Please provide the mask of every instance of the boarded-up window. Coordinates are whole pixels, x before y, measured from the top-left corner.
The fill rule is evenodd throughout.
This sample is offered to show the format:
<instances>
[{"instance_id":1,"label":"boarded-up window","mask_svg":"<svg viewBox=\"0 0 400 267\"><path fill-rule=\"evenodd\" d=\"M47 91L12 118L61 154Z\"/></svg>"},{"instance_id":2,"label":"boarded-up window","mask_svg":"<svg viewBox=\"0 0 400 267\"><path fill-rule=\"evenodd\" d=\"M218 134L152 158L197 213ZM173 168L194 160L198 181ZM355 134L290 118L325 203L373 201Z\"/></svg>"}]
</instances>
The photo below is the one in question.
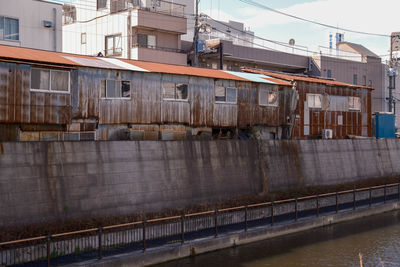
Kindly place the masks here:
<instances>
[{"instance_id":1,"label":"boarded-up window","mask_svg":"<svg viewBox=\"0 0 400 267\"><path fill-rule=\"evenodd\" d=\"M41 69L33 68L31 70L31 90L37 90L57 92L62 92L69 93L69 71Z\"/></svg>"},{"instance_id":2,"label":"boarded-up window","mask_svg":"<svg viewBox=\"0 0 400 267\"><path fill-rule=\"evenodd\" d=\"M188 84L178 83L164 82L163 85L163 99L166 100L187 100L188 98Z\"/></svg>"},{"instance_id":3,"label":"boarded-up window","mask_svg":"<svg viewBox=\"0 0 400 267\"><path fill-rule=\"evenodd\" d=\"M351 97L350 95L349 100L349 109L352 110L361 110L361 101L359 97Z\"/></svg>"},{"instance_id":4,"label":"boarded-up window","mask_svg":"<svg viewBox=\"0 0 400 267\"><path fill-rule=\"evenodd\" d=\"M271 91L267 90L260 90L259 93L259 105L276 106L278 105L278 92Z\"/></svg>"},{"instance_id":5,"label":"boarded-up window","mask_svg":"<svg viewBox=\"0 0 400 267\"><path fill-rule=\"evenodd\" d=\"M131 94L130 93L130 81L110 80L106 80L105 92L106 93L101 95L103 95L107 98L130 98Z\"/></svg>"},{"instance_id":6,"label":"boarded-up window","mask_svg":"<svg viewBox=\"0 0 400 267\"><path fill-rule=\"evenodd\" d=\"M220 86L215 86L215 101L218 102L232 103L236 104L237 100L237 90L236 88L228 87L227 88Z\"/></svg>"},{"instance_id":7,"label":"boarded-up window","mask_svg":"<svg viewBox=\"0 0 400 267\"><path fill-rule=\"evenodd\" d=\"M321 108L322 106L322 95L318 94L307 94L307 99L308 107L311 108Z\"/></svg>"}]
</instances>

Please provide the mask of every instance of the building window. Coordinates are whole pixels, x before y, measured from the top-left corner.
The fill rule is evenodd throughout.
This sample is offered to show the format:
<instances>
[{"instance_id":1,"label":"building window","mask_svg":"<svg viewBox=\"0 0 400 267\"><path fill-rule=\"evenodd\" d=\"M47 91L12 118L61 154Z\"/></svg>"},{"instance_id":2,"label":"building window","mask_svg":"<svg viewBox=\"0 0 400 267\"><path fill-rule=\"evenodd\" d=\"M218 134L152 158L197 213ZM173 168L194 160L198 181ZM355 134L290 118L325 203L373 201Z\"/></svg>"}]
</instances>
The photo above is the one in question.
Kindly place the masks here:
<instances>
[{"instance_id":1,"label":"building window","mask_svg":"<svg viewBox=\"0 0 400 267\"><path fill-rule=\"evenodd\" d=\"M63 13L62 17L63 19L63 25L65 25L73 23L76 21L76 7L72 5L66 4L64 4L62 8Z\"/></svg>"},{"instance_id":2,"label":"building window","mask_svg":"<svg viewBox=\"0 0 400 267\"><path fill-rule=\"evenodd\" d=\"M131 95L131 92L130 81L118 80L112 80L108 79L110 80L104 80L103 83L104 92L102 94L103 97L108 98L125 98L130 99Z\"/></svg>"},{"instance_id":3,"label":"building window","mask_svg":"<svg viewBox=\"0 0 400 267\"><path fill-rule=\"evenodd\" d=\"M358 83L357 78L357 74L354 74L353 77L353 84L356 85L357 85L357 81Z\"/></svg>"},{"instance_id":4,"label":"building window","mask_svg":"<svg viewBox=\"0 0 400 267\"><path fill-rule=\"evenodd\" d=\"M19 39L19 20L17 19L9 18L1 16L0 17L0 39L5 40L9 40L18 41Z\"/></svg>"},{"instance_id":5,"label":"building window","mask_svg":"<svg viewBox=\"0 0 400 267\"><path fill-rule=\"evenodd\" d=\"M81 33L81 44L86 44L87 42L87 34L85 33Z\"/></svg>"},{"instance_id":6,"label":"building window","mask_svg":"<svg viewBox=\"0 0 400 267\"><path fill-rule=\"evenodd\" d=\"M108 56L118 56L122 55L122 48L121 35L112 35L110 36L106 36L106 44L105 55Z\"/></svg>"},{"instance_id":7,"label":"building window","mask_svg":"<svg viewBox=\"0 0 400 267\"><path fill-rule=\"evenodd\" d=\"M259 90L259 105L270 106L278 106L278 92L271 91L265 90Z\"/></svg>"},{"instance_id":8,"label":"building window","mask_svg":"<svg viewBox=\"0 0 400 267\"><path fill-rule=\"evenodd\" d=\"M97 10L103 9L107 8L107 0L97 0Z\"/></svg>"},{"instance_id":9,"label":"building window","mask_svg":"<svg viewBox=\"0 0 400 267\"><path fill-rule=\"evenodd\" d=\"M215 102L224 103L236 104L237 102L237 89L228 87L227 88L220 86L215 86Z\"/></svg>"},{"instance_id":10,"label":"building window","mask_svg":"<svg viewBox=\"0 0 400 267\"><path fill-rule=\"evenodd\" d=\"M156 47L156 36L154 35L139 34L137 35L138 45L139 47L150 48L155 49Z\"/></svg>"},{"instance_id":11,"label":"building window","mask_svg":"<svg viewBox=\"0 0 400 267\"><path fill-rule=\"evenodd\" d=\"M311 108L322 108L322 95L318 94L307 94L307 99L308 107Z\"/></svg>"},{"instance_id":12,"label":"building window","mask_svg":"<svg viewBox=\"0 0 400 267\"><path fill-rule=\"evenodd\" d=\"M31 90L47 91L52 92L69 93L69 88L70 78L69 71L55 70L49 69L45 69L31 68Z\"/></svg>"},{"instance_id":13,"label":"building window","mask_svg":"<svg viewBox=\"0 0 400 267\"><path fill-rule=\"evenodd\" d=\"M367 84L367 80L366 75L363 75L363 85L366 86Z\"/></svg>"},{"instance_id":14,"label":"building window","mask_svg":"<svg viewBox=\"0 0 400 267\"><path fill-rule=\"evenodd\" d=\"M360 111L361 109L361 101L359 97L351 97L350 95L349 100L349 109L352 110L356 110Z\"/></svg>"},{"instance_id":15,"label":"building window","mask_svg":"<svg viewBox=\"0 0 400 267\"><path fill-rule=\"evenodd\" d=\"M155 6L160 7L161 5L161 0L152 0L152 6L154 7Z\"/></svg>"},{"instance_id":16,"label":"building window","mask_svg":"<svg viewBox=\"0 0 400 267\"><path fill-rule=\"evenodd\" d=\"M163 82L163 99L166 100L187 100L188 98L188 84L178 83L165 82L164 84Z\"/></svg>"},{"instance_id":17,"label":"building window","mask_svg":"<svg viewBox=\"0 0 400 267\"><path fill-rule=\"evenodd\" d=\"M332 72L329 68L327 71L327 76L328 78L332 78Z\"/></svg>"}]
</instances>

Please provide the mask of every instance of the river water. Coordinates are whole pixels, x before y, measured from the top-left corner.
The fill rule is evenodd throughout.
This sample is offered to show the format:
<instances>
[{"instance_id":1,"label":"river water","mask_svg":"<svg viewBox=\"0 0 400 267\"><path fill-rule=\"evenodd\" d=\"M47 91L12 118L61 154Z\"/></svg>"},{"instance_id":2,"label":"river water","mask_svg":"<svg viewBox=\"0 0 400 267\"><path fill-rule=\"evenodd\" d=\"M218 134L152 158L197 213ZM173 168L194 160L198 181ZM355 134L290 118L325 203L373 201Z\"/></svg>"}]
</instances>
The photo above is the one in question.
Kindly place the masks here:
<instances>
[{"instance_id":1,"label":"river water","mask_svg":"<svg viewBox=\"0 0 400 267\"><path fill-rule=\"evenodd\" d=\"M340 224L333 225L304 232L245 245L196 256L159 265L159 267L195 266L199 267L214 266L230 267L239 266L247 267L276 266L282 267L301 266L307 267L322 266L354 266L373 267L377 266L392 267L400 267L400 211L396 211Z\"/></svg>"}]
</instances>

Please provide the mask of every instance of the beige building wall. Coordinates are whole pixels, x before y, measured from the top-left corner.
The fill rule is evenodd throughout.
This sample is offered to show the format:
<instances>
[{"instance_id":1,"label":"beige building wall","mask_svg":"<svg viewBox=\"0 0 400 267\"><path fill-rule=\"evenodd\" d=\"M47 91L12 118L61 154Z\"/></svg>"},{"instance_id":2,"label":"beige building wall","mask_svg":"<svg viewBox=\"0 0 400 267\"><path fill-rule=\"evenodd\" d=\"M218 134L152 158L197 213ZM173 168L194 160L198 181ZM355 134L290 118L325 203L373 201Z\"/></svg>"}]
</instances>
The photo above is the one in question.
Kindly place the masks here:
<instances>
[{"instance_id":1,"label":"beige building wall","mask_svg":"<svg viewBox=\"0 0 400 267\"><path fill-rule=\"evenodd\" d=\"M53 2L49 2L40 0L0 0L0 16L2 16L19 20L19 40L5 40L0 38L0 44L5 45L17 46L38 49L57 51L62 51L62 4L58 4ZM44 27L44 21L49 21L52 23L52 27ZM54 21L54 10L55 8L56 15Z\"/></svg>"}]
</instances>

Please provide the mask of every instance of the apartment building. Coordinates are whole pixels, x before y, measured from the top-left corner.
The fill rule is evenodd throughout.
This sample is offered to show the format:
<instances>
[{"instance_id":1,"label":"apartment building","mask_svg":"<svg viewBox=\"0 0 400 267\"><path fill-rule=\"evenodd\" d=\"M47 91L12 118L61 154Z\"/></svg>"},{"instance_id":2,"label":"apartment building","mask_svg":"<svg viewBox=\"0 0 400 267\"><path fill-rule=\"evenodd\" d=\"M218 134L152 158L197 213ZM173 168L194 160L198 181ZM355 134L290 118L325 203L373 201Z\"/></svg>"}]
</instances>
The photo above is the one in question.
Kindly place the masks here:
<instances>
[{"instance_id":1,"label":"apartment building","mask_svg":"<svg viewBox=\"0 0 400 267\"><path fill-rule=\"evenodd\" d=\"M38 49L57 51L62 51L62 4L53 1L37 0L14 0L10 1L2 0L0 3L0 44Z\"/></svg>"},{"instance_id":2,"label":"apartment building","mask_svg":"<svg viewBox=\"0 0 400 267\"><path fill-rule=\"evenodd\" d=\"M73 4L64 5L63 27L64 47L63 52L87 55L96 55L156 62L183 65L187 65L187 55L181 48L181 36L187 33L187 21L185 14L189 12L184 4L178 1L150 0L77 0Z\"/></svg>"}]
</instances>

